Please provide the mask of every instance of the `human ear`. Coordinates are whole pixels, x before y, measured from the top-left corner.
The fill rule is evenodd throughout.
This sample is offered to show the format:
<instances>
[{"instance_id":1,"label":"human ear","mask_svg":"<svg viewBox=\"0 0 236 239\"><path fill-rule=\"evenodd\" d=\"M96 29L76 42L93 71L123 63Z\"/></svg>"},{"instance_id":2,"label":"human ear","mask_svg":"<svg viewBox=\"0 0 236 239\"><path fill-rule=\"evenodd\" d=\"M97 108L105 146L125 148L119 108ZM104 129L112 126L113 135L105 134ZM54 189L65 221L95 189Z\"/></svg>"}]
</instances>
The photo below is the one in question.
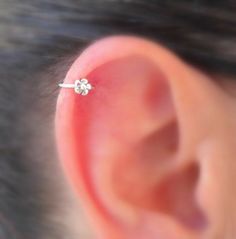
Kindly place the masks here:
<instances>
[{"instance_id":1,"label":"human ear","mask_svg":"<svg viewBox=\"0 0 236 239\"><path fill-rule=\"evenodd\" d=\"M150 41L134 37L117 36L104 39L95 43L84 51L71 67L65 79L65 83L72 83L80 77L87 78L94 88L87 96L76 95L73 90L62 89L59 95L56 116L56 127L58 151L67 176L74 188L78 193L97 232L102 238L117 239L151 239L155 238L182 239L202 238L206 234L213 235L220 221L217 209L221 207L222 202L218 190L211 177L211 167L214 147L219 144L215 137L221 137L219 130L220 118L212 124L212 114L216 117L222 114L223 107L216 107L216 104L224 106L228 99L207 75L195 69L158 44ZM215 198L210 195L210 191L214 194Z\"/></svg>"}]
</instances>

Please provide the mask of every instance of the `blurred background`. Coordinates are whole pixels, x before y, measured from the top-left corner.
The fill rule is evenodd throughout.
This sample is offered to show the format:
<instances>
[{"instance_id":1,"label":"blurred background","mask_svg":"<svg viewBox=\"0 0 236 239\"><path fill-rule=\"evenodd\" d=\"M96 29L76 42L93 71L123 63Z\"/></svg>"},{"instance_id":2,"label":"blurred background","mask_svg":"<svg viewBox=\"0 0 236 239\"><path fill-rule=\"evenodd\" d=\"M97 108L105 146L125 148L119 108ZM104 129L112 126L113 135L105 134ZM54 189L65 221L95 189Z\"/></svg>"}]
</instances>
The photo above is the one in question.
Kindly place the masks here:
<instances>
[{"instance_id":1,"label":"blurred background","mask_svg":"<svg viewBox=\"0 0 236 239\"><path fill-rule=\"evenodd\" d=\"M77 1L29 0L0 0L0 239L8 238L12 239L27 238L64 238L68 231L70 231L70 238L91 238L91 232L80 206L64 180L54 147L53 123L57 92L58 92L57 83L63 79L69 64L60 64L60 71L55 72L50 67L61 61L76 47L78 52L84 45L93 32L80 27L72 19L82 10L74 9ZM83 31L81 39L76 37ZM49 79L43 82L47 74ZM78 209L71 211L71 207Z\"/></svg>"}]
</instances>

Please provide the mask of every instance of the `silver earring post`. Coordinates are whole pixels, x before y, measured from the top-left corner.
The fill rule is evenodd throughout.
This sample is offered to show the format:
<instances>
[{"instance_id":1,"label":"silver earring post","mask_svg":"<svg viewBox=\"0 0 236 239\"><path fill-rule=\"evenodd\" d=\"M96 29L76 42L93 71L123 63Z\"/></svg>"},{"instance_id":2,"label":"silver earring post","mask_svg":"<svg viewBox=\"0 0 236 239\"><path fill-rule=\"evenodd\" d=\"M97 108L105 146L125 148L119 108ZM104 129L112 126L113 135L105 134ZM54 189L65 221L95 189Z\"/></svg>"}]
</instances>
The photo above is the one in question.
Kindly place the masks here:
<instances>
[{"instance_id":1,"label":"silver earring post","mask_svg":"<svg viewBox=\"0 0 236 239\"><path fill-rule=\"evenodd\" d=\"M88 95L89 91L93 89L92 85L89 83L87 79L83 78L78 80L77 81L76 79L74 84L70 84L60 83L59 85L61 88L74 89L75 93L85 96L86 95Z\"/></svg>"}]
</instances>

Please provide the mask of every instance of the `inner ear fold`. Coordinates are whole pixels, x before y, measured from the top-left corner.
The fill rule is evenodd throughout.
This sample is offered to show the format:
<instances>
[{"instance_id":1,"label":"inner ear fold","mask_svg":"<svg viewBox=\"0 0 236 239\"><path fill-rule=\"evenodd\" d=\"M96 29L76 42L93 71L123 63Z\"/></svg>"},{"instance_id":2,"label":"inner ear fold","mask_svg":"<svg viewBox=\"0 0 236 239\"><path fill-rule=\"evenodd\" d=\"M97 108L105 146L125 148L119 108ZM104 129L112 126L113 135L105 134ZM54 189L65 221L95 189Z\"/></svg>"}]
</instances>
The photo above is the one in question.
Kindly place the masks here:
<instances>
[{"instance_id":1,"label":"inner ear fold","mask_svg":"<svg viewBox=\"0 0 236 239\"><path fill-rule=\"evenodd\" d=\"M149 209L157 207L156 202L157 198L154 196L157 186L166 174L173 166L178 146L178 130L175 122L170 122L167 126L145 137L130 149L130 152L127 152L128 157L118 159L114 165L112 177L112 181L117 194L125 200L129 201L133 205L144 208Z\"/></svg>"},{"instance_id":2,"label":"inner ear fold","mask_svg":"<svg viewBox=\"0 0 236 239\"><path fill-rule=\"evenodd\" d=\"M197 203L196 196L196 190L199 179L200 174L199 167L196 162L193 162L185 168L181 170L175 170L174 172L170 173L157 185L156 190L153 195L156 200L151 209L153 209L157 211L168 215L179 222L185 227L192 230L201 231L205 229L207 225L207 220L205 216L199 207Z\"/></svg>"},{"instance_id":3,"label":"inner ear fold","mask_svg":"<svg viewBox=\"0 0 236 239\"><path fill-rule=\"evenodd\" d=\"M200 232L205 229L207 225L207 219L199 207L196 198L197 185L199 181L200 173L198 164L193 161L183 167L178 167L176 160L179 147L179 139L178 124L174 121L170 121L165 127L144 138L128 153L126 158L121 158L114 164L111 181L114 192L119 198L138 210L157 213L160 217L167 216L187 230Z\"/></svg>"}]
</instances>

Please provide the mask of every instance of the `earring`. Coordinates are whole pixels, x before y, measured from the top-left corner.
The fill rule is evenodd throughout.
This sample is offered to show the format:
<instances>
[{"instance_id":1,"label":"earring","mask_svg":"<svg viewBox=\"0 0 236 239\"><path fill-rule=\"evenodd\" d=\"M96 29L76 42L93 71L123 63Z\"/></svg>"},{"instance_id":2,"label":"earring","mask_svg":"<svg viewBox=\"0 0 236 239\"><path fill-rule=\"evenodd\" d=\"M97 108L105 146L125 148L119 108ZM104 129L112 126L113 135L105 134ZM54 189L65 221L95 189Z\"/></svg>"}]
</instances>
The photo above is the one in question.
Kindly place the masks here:
<instances>
[{"instance_id":1,"label":"earring","mask_svg":"<svg viewBox=\"0 0 236 239\"><path fill-rule=\"evenodd\" d=\"M70 88L74 89L75 93L85 96L85 95L89 95L88 94L91 89L93 89L92 85L89 83L87 79L83 78L78 80L77 81L76 79L74 84L69 84L61 83L58 85L62 88L65 88L72 89Z\"/></svg>"}]
</instances>

